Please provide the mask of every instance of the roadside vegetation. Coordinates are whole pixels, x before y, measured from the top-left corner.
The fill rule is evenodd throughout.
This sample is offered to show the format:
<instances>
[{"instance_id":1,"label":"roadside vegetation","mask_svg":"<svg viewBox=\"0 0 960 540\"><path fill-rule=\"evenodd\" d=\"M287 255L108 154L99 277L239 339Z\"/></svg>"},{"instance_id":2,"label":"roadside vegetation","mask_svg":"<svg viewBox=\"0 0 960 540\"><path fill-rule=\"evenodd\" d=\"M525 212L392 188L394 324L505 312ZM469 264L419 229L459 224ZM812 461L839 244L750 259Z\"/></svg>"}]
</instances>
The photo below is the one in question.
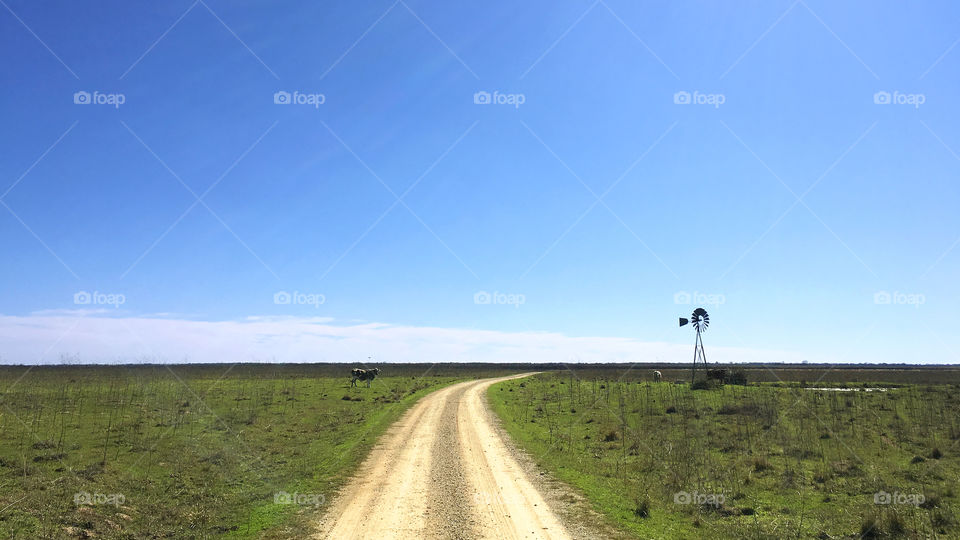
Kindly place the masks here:
<instances>
[{"instance_id":1,"label":"roadside vegetation","mask_svg":"<svg viewBox=\"0 0 960 540\"><path fill-rule=\"evenodd\" d=\"M380 434L415 400L431 391L459 380L485 375L491 368L447 368L427 365L390 366L368 387L349 388L349 365L210 365L206 366L50 367L2 367L0 376L0 538L186 538L190 537L285 538L305 536L325 502L355 469Z\"/></svg>"},{"instance_id":2,"label":"roadside vegetation","mask_svg":"<svg viewBox=\"0 0 960 540\"><path fill-rule=\"evenodd\" d=\"M876 377L885 383L870 382L862 373L858 383L826 384L821 370L800 370L791 376L774 373L773 379L787 382L716 386L700 391L672 381L690 371L663 372L666 382L650 383L650 369L627 371L620 369L575 369L492 385L488 397L510 435L553 475L581 490L599 511L624 530L640 538L960 538L960 388L957 371L938 371L941 385L911 384L908 370ZM828 386L845 387L847 391L816 390ZM855 371L846 371L845 380L855 380ZM930 371L917 371L922 380Z\"/></svg>"}]
</instances>

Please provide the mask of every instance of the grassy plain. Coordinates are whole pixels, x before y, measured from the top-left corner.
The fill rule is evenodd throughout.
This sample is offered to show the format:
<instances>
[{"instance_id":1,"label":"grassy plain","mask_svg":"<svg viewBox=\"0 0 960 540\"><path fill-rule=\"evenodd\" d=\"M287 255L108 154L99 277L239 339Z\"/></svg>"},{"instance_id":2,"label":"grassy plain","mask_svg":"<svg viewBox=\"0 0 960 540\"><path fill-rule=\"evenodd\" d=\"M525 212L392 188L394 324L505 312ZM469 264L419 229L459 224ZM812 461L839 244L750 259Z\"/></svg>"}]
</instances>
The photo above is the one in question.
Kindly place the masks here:
<instances>
[{"instance_id":1,"label":"grassy plain","mask_svg":"<svg viewBox=\"0 0 960 540\"><path fill-rule=\"evenodd\" d=\"M957 486L960 482L960 369L846 369L827 372L803 366L752 367L751 380L788 381L692 392L687 385L647 383L651 366L630 370L623 366L436 364L379 366L385 371L369 388L349 388L349 365L240 365L0 367L0 538L302 538L327 499L352 473L379 436L420 396L455 381L527 371L561 370L492 387L491 399L513 437L560 477L583 490L612 521L641 538L704 536L765 538L828 535L835 537L902 533L918 537L960 538ZM886 393L812 391L791 380L809 385L888 386ZM682 379L689 374L680 365L661 365L666 380ZM894 505L874 505L873 496L882 490L892 495ZM924 495L922 506L896 503L912 495ZM688 493L692 504L675 503L676 493ZM712 494L724 495L720 505L703 498Z\"/></svg>"},{"instance_id":2,"label":"grassy plain","mask_svg":"<svg viewBox=\"0 0 960 540\"><path fill-rule=\"evenodd\" d=\"M787 381L691 391L689 384L651 383L647 366L639 370L580 368L496 384L489 389L490 400L511 436L557 477L582 490L595 507L619 527L640 538L960 538L960 370L887 371L871 377L874 371L840 371L840 377L851 391L820 391L806 386L831 386L822 370L795 367L796 373L771 371L768 379ZM951 384L912 384L910 380L933 380ZM679 370L664 373L666 379L690 374ZM864 391L864 386L883 386L885 391Z\"/></svg>"},{"instance_id":3,"label":"grassy plain","mask_svg":"<svg viewBox=\"0 0 960 540\"><path fill-rule=\"evenodd\" d=\"M283 538L303 536L325 499L348 477L381 433L414 401L430 391L459 380L504 372L503 368L461 366L457 368L425 365L387 366L370 388L349 388L348 365L209 365L205 366L33 367L2 367L0 375L0 538L190 538L194 537Z\"/></svg>"}]
</instances>

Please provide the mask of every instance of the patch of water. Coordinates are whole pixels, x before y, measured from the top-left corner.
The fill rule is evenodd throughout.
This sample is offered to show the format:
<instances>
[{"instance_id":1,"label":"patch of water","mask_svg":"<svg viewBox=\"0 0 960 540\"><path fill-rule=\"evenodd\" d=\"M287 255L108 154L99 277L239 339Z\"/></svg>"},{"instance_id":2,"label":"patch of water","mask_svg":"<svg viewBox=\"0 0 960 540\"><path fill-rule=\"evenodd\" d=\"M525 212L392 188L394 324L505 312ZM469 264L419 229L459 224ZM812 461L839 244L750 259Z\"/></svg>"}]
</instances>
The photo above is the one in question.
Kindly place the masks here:
<instances>
[{"instance_id":1,"label":"patch of water","mask_svg":"<svg viewBox=\"0 0 960 540\"><path fill-rule=\"evenodd\" d=\"M805 389L809 390L826 391L849 392L857 392L861 391L866 392L871 392L875 391L880 392L884 392L888 391L888 388L851 388L829 387L813 387Z\"/></svg>"}]
</instances>

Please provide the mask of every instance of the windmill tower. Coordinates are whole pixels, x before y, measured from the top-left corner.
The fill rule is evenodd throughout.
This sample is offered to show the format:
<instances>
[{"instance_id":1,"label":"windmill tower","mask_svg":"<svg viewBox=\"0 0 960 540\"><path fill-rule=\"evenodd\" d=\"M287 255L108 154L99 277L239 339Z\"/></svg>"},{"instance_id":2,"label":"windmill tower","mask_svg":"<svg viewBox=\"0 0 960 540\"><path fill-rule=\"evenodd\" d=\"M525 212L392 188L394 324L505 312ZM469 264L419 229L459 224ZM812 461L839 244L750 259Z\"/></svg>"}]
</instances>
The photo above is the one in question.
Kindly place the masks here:
<instances>
[{"instance_id":1,"label":"windmill tower","mask_svg":"<svg viewBox=\"0 0 960 540\"><path fill-rule=\"evenodd\" d=\"M695 328L696 334L691 383L695 382L698 365L701 364L705 377L707 373L707 367L701 334L709 325L709 316L706 310L702 308L696 308L692 314L690 319L684 318L679 318L679 326L681 327L689 323Z\"/></svg>"}]
</instances>

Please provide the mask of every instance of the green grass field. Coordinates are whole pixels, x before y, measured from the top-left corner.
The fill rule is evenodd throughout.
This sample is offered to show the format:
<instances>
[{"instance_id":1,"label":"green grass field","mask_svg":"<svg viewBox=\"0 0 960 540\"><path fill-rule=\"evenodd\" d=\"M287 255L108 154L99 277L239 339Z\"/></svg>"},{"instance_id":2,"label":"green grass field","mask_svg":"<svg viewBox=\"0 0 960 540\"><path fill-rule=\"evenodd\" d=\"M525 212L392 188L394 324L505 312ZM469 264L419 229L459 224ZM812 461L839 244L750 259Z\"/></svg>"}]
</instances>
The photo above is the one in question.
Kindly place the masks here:
<instances>
[{"instance_id":1,"label":"green grass field","mask_svg":"<svg viewBox=\"0 0 960 540\"><path fill-rule=\"evenodd\" d=\"M792 383L773 383L690 392L688 385L645 383L623 368L575 368L493 386L489 395L512 436L559 477L582 490L618 526L643 538L707 536L765 538L872 535L902 532L917 537L960 538L957 486L960 482L960 389L957 370L879 370L888 392L816 392ZM286 538L307 536L328 497L346 480L386 428L420 396L455 381L535 370L530 365L392 365L368 388L349 388L348 365L258 365L0 367L0 538L188 538L193 537ZM864 372L852 370L829 374L839 384L863 387ZM818 381L815 370L793 367L772 378ZM875 495L889 492L892 504L874 504ZM664 366L664 376L680 378L684 371ZM950 381L953 385L926 385L931 380Z\"/></svg>"},{"instance_id":2,"label":"green grass field","mask_svg":"<svg viewBox=\"0 0 960 540\"><path fill-rule=\"evenodd\" d=\"M330 493L345 480L382 432L416 399L432 390L476 373L448 373L439 376L426 365L390 368L368 388L349 388L349 367L238 366L227 372L229 366L149 366L145 367L115 367L35 368L21 378L27 368L3 368L0 372L0 526L0 538L72 538L94 536L99 538L188 537L285 538L304 536Z\"/></svg>"},{"instance_id":3,"label":"green grass field","mask_svg":"<svg viewBox=\"0 0 960 540\"><path fill-rule=\"evenodd\" d=\"M610 371L555 372L493 385L488 396L512 437L554 475L581 490L599 511L619 527L640 538L960 538L960 385L921 385L887 382L885 391L815 391L796 383L756 384L691 391L689 384L644 382L647 370L626 376ZM901 373L881 378L906 380ZM818 379L812 371L801 378ZM940 380L956 379L955 371Z\"/></svg>"}]
</instances>

